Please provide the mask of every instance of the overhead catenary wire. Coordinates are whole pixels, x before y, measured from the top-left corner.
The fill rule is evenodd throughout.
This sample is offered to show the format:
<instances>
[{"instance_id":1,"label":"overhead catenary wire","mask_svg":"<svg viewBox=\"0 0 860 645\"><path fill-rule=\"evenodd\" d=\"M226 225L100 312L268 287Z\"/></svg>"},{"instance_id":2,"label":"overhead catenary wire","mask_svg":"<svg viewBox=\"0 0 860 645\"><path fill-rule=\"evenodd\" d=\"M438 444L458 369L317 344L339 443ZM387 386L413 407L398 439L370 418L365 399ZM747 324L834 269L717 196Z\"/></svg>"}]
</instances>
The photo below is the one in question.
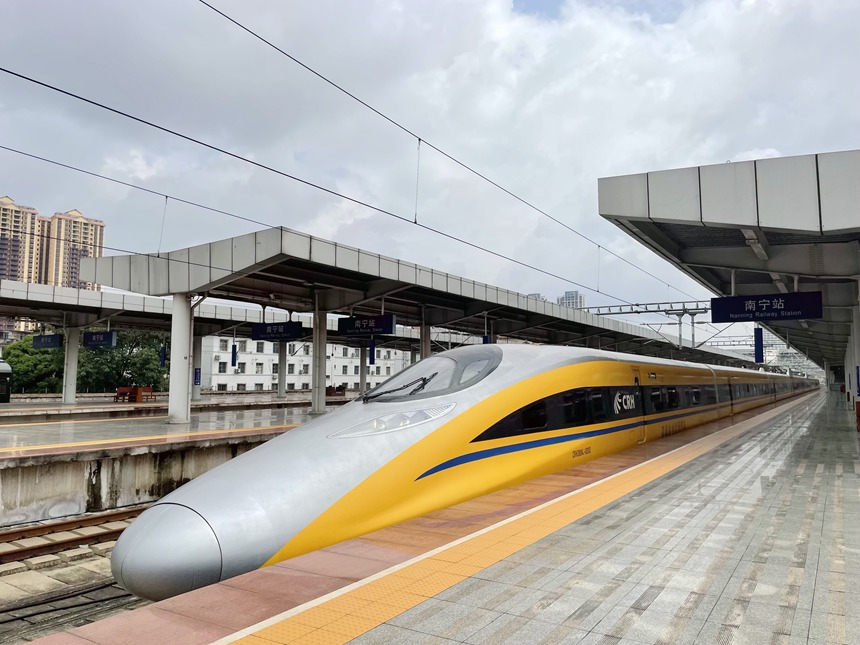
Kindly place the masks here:
<instances>
[{"instance_id":1,"label":"overhead catenary wire","mask_svg":"<svg viewBox=\"0 0 860 645\"><path fill-rule=\"evenodd\" d=\"M221 209L216 208L197 202L135 184L68 164L30 153L0 144L0 150L2 150L93 177L164 198L166 203L168 199L180 203L269 228L278 228L276 225L260 220L247 217ZM590 288L548 271L539 268L470 242L445 232L423 224L417 223L419 227L475 249L518 264L527 268L589 290ZM103 249L120 253L153 255L118 247L103 245ZM186 263L190 266L206 267L206 265L188 260L170 258L172 262ZM633 304L606 292L602 294L625 304ZM43 239L51 239L57 241L65 241L61 238L44 234L40 234ZM0 231L5 230L11 233L14 229L10 227L0 227ZM214 267L226 270L230 267Z\"/></svg>"},{"instance_id":2,"label":"overhead catenary wire","mask_svg":"<svg viewBox=\"0 0 860 645\"><path fill-rule=\"evenodd\" d=\"M246 217L196 202L141 186L61 162L6 146L0 144L0 149L69 170L164 198L166 203L168 199L194 207L256 224L268 228L278 228L264 221ZM519 262L491 250L476 246L471 243L444 232L437 230L419 223L420 227L458 242L471 246L476 249L513 262ZM103 245L102 249L128 254L138 254L139 252L113 246ZM170 261L182 263L193 266L209 268L201 263L171 257ZM568 281L568 279L524 263L523 266L559 279ZM40 238L63 242L62 238L41 233ZM14 228L0 226L0 231L14 232ZM628 304L632 304L610 294L603 293L607 296ZM213 267L224 270L230 270L230 267ZM159 253L152 257L162 257ZM153 255L144 253L143 255Z\"/></svg>"},{"instance_id":3,"label":"overhead catenary wire","mask_svg":"<svg viewBox=\"0 0 860 645\"><path fill-rule=\"evenodd\" d=\"M239 215L220 209L208 206L169 194L143 187L98 173L29 153L8 146L0 145L0 149L4 150L98 178L179 202L269 228L278 228L277 225ZM394 214L383 210L370 207L379 212L391 215L400 220L483 252L568 283L590 291L594 289L578 282L482 246L425 224L412 222L409 218ZM130 250L104 246L105 249L126 253L139 253ZM603 293L607 296L628 305L634 304L608 293Z\"/></svg>"},{"instance_id":4,"label":"overhead catenary wire","mask_svg":"<svg viewBox=\"0 0 860 645\"><path fill-rule=\"evenodd\" d=\"M248 158L241 155L126 112L7 68L0 66L0 71L9 75L99 108L237 160L251 165L371 210L413 225L526 268L533 270L575 286L598 293L596 289L565 277L495 251L425 224L414 222L409 218L294 175ZM118 183L130 187L138 188L136 185L64 164L5 146L0 147L6 150L24 155ZM205 207L210 210L268 227L272 225L217 209ZM603 291L603 295L625 304L632 305L633 303ZM164 196L166 194L150 189L140 188L148 193ZM176 199L184 203L193 204L189 200ZM108 249L129 253L135 252L118 249Z\"/></svg>"},{"instance_id":5,"label":"overhead catenary wire","mask_svg":"<svg viewBox=\"0 0 860 645\"><path fill-rule=\"evenodd\" d=\"M342 86L324 75L226 13L217 8L205 0L197 0L202 4L248 34L284 56L321 80L352 99L400 130L419 141L419 150L422 143L457 165L486 182L536 212L592 244L639 271L666 285L667 287L691 298L695 297L632 262L626 258L592 239L511 190L500 184L468 164L423 138L411 129L384 113Z\"/></svg>"}]
</instances>

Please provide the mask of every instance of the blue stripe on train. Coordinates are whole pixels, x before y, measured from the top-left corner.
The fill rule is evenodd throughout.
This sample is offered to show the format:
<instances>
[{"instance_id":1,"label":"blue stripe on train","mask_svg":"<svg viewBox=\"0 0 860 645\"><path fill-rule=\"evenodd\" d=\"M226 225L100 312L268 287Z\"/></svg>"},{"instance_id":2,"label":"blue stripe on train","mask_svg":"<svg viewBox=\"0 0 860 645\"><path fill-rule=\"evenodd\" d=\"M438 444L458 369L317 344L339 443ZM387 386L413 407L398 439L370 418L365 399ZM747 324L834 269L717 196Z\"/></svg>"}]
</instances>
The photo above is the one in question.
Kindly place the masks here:
<instances>
[{"instance_id":1,"label":"blue stripe on train","mask_svg":"<svg viewBox=\"0 0 860 645\"><path fill-rule=\"evenodd\" d=\"M459 465L497 456L552 445L574 441L581 439L609 434L652 424L660 423L716 410L730 406L730 401L707 408L701 408L687 412L645 420L638 420L634 422L610 427L605 429L582 432L513 444L466 454L454 458L444 462L428 470L418 477L416 481L436 473ZM748 400L763 397L750 397Z\"/></svg>"}]
</instances>

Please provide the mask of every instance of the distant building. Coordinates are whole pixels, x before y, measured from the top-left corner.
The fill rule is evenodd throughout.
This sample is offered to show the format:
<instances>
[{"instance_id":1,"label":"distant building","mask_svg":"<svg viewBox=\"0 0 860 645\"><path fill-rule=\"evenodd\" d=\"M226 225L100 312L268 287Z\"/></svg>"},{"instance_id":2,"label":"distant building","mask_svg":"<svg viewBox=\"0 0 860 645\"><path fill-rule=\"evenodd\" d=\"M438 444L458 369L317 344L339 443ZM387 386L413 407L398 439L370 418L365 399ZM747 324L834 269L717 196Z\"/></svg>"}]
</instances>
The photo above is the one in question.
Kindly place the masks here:
<instances>
[{"instance_id":1,"label":"distant building","mask_svg":"<svg viewBox=\"0 0 860 645\"><path fill-rule=\"evenodd\" d=\"M585 295L577 291L566 291L563 296L558 297L557 304L566 307L579 309L587 307Z\"/></svg>"},{"instance_id":2,"label":"distant building","mask_svg":"<svg viewBox=\"0 0 860 645\"><path fill-rule=\"evenodd\" d=\"M82 257L101 257L103 253L105 224L101 221L87 218L77 210L56 214L50 218L40 216L34 208L17 204L11 197L0 197L0 279L86 289L98 289L96 284L79 281L80 261ZM35 330L37 324L27 319L0 319L0 340L14 340Z\"/></svg>"},{"instance_id":3,"label":"distant building","mask_svg":"<svg viewBox=\"0 0 860 645\"><path fill-rule=\"evenodd\" d=\"M34 208L17 204L8 196L0 197L0 279L37 283L41 281L42 269L43 246L49 220L40 216Z\"/></svg>"},{"instance_id":4,"label":"distant building","mask_svg":"<svg viewBox=\"0 0 860 645\"><path fill-rule=\"evenodd\" d=\"M204 391L264 391L277 390L278 374L278 342L230 338L218 336L203 337L203 349L201 359L201 386ZM354 390L359 390L360 353L358 349L330 343L326 347L326 385ZM287 341L286 390L309 390L312 382L311 377L313 358L311 343L299 341ZM368 363L366 373L366 387L370 389L381 383L409 365L411 352L387 348L375 349L374 364ZM232 365L232 350L235 342L237 353L236 366Z\"/></svg>"},{"instance_id":5,"label":"distant building","mask_svg":"<svg viewBox=\"0 0 860 645\"><path fill-rule=\"evenodd\" d=\"M543 301L548 301L548 299L541 294L539 293L531 293L526 295L528 295L528 297Z\"/></svg>"},{"instance_id":6,"label":"distant building","mask_svg":"<svg viewBox=\"0 0 860 645\"><path fill-rule=\"evenodd\" d=\"M49 285L87 289L98 289L96 284L79 281L81 257L101 257L103 253L105 224L101 221L84 217L78 210L73 209L65 213L56 213L50 220L48 247L46 258L46 270L43 282Z\"/></svg>"}]
</instances>

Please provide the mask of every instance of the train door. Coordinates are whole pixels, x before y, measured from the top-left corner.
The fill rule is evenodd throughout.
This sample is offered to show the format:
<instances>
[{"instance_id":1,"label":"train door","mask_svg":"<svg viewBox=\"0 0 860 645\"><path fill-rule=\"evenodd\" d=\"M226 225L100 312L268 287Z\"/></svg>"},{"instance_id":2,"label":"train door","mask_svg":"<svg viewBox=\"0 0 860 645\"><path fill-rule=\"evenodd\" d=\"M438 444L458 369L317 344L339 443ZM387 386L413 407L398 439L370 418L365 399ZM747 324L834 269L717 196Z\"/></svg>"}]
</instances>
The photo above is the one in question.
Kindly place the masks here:
<instances>
[{"instance_id":1,"label":"train door","mask_svg":"<svg viewBox=\"0 0 860 645\"><path fill-rule=\"evenodd\" d=\"M640 369L636 367L632 368L634 385L637 387L637 396L638 400L637 402L642 416L644 419L644 407L645 403L644 394L644 390L642 385ZM638 439L639 444L646 442L646 427L644 423L640 427Z\"/></svg>"}]
</instances>

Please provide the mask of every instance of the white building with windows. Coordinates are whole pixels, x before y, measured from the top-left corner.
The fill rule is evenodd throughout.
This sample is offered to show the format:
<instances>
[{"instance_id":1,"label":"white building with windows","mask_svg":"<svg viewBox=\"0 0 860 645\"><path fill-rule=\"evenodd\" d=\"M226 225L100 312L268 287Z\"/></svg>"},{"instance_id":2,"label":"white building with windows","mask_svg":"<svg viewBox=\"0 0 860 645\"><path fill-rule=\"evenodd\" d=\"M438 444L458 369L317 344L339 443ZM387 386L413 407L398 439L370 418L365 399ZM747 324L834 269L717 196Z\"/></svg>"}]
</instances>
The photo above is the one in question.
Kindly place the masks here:
<instances>
[{"instance_id":1,"label":"white building with windows","mask_svg":"<svg viewBox=\"0 0 860 645\"><path fill-rule=\"evenodd\" d=\"M562 306L576 309L585 308L586 306L586 299L585 295L578 291L566 291L563 296L559 296L557 299L557 304Z\"/></svg>"},{"instance_id":2,"label":"white building with windows","mask_svg":"<svg viewBox=\"0 0 860 645\"><path fill-rule=\"evenodd\" d=\"M206 391L256 391L277 390L278 374L278 342L261 341L215 336L210 336L203 339L201 370L201 390ZM327 345L327 373L326 384L330 387L344 387L348 390L358 390L360 364L359 349L331 343ZM287 365L286 390L309 390L311 386L312 347L310 342L287 341ZM410 364L410 352L382 347L375 350L374 363L370 365L370 357L368 351L367 388L371 389ZM232 365L233 345L236 345L236 364Z\"/></svg>"}]
</instances>

